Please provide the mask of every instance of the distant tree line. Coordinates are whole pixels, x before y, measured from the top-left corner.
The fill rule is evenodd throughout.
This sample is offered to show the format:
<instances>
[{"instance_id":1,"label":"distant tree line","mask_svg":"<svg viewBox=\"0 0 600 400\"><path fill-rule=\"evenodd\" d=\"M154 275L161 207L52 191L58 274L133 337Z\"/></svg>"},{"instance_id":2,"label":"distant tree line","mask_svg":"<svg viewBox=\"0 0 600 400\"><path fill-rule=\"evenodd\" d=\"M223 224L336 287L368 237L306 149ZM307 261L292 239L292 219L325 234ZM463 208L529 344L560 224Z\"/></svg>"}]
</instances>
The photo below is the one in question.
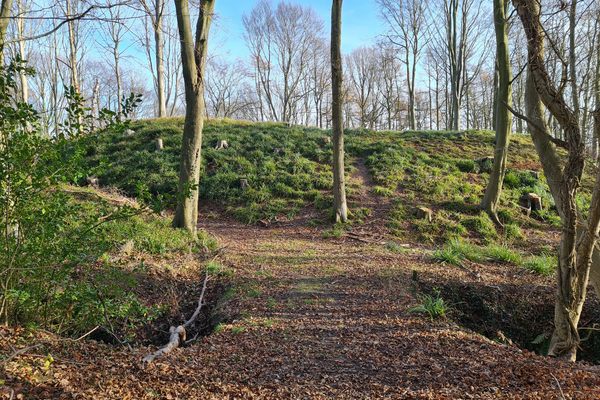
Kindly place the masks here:
<instances>
[{"instance_id":1,"label":"distant tree line","mask_svg":"<svg viewBox=\"0 0 600 400\"><path fill-rule=\"evenodd\" d=\"M495 125L495 105L498 82L495 54L492 3L469 0L377 0L378 11L386 30L374 42L344 55L343 110L344 127L376 129L493 129ZM96 112L105 107L117 110L122 96L131 92L141 93L146 101L136 112L138 117L183 115L185 106L184 81L174 3L166 0L130 0L93 3L74 0L32 3L25 0L3 0L3 5L11 9L5 28L6 56L25 58L38 73L32 77L23 76L19 84L22 95L41 110L46 131L51 134L62 119L63 86L74 86ZM206 112L208 116L263 121L278 121L329 128L332 122L329 37L325 34L325 22L313 9L295 2L259 0L251 11L243 17L243 38L250 55L248 59L229 60L215 51L208 55L205 89ZM598 41L598 2L587 0L576 9L576 47L582 61L577 64L578 96L582 111L579 116L584 127L589 127L596 102L592 77L599 68L597 58L592 56ZM558 80L565 74L568 49L568 19L559 1L544 16L545 29L552 42L552 52L546 53L549 75ZM509 50L512 72L515 110L524 114L526 39L513 12L508 20ZM561 137L561 128L548 112L545 117L554 136ZM524 131L526 127L522 120L514 119L512 131ZM585 139L588 148L596 152L597 145L589 134ZM572 91L571 85L564 85L564 92Z\"/></svg>"}]
</instances>

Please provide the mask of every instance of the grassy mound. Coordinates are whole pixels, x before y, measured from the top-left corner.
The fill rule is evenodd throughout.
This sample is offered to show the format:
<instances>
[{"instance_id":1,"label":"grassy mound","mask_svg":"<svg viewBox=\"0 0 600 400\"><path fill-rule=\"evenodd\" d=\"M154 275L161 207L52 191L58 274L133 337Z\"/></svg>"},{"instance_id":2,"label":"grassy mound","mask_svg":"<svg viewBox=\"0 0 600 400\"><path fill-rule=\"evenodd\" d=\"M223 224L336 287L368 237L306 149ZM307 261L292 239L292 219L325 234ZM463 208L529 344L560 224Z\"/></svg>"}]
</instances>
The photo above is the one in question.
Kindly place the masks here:
<instances>
[{"instance_id":1,"label":"grassy mound","mask_svg":"<svg viewBox=\"0 0 600 400\"><path fill-rule=\"evenodd\" d=\"M270 220L280 215L291 217L307 204L318 199L321 191L331 187L332 175L327 163L331 156L331 148L325 131L315 129L292 127L275 123L253 124L239 122L209 121L204 128L202 177L200 186L201 198L212 200L224 206L242 221L253 223L261 219ZM131 136L101 134L89 140L87 152L91 173L100 179L101 184L118 187L129 195L160 202L165 207L173 207L176 191L182 133L182 118L141 121L132 126L136 133ZM227 149L215 150L218 140L225 140L230 145ZM157 138L163 139L164 149L157 152L155 142Z\"/></svg>"},{"instance_id":2,"label":"grassy mound","mask_svg":"<svg viewBox=\"0 0 600 400\"><path fill-rule=\"evenodd\" d=\"M376 191L383 195L393 193L396 199L390 219L391 226L398 236L417 236L420 240L432 243L442 243L458 237L468 238L481 242L508 241L522 238L522 229L540 230L549 227L544 221L554 224L558 223L558 216L553 210L554 204L531 142L527 136L514 135L510 145L508 166L502 199L500 218L506 227L501 231L497 229L487 215L479 210L478 206L483 195L489 174L480 170L477 160L493 155L494 132L379 132L366 135L354 135L351 146L354 153L364 157L377 185ZM519 198L530 191L540 195L545 208L543 212L536 214L535 219L524 216L519 206ZM429 222L421 219L412 212L416 206L427 207L433 211L435 221Z\"/></svg>"}]
</instances>

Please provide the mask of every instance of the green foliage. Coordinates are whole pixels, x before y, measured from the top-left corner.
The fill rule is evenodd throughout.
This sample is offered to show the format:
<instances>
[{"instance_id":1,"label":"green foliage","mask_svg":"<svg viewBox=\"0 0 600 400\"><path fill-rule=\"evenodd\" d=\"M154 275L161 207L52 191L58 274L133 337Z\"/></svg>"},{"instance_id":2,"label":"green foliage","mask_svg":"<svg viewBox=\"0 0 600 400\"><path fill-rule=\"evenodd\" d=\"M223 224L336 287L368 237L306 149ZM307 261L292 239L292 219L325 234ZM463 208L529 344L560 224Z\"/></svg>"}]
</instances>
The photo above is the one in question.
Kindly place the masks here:
<instances>
[{"instance_id":1,"label":"green foliage","mask_svg":"<svg viewBox=\"0 0 600 400\"><path fill-rule=\"evenodd\" d=\"M511 249L505 245L491 244L483 248L483 252L486 258L493 262L506 263L517 265L521 264L522 258L520 254L516 251Z\"/></svg>"},{"instance_id":2,"label":"green foliage","mask_svg":"<svg viewBox=\"0 0 600 400\"><path fill-rule=\"evenodd\" d=\"M482 210L478 215L464 218L461 222L464 226L468 228L475 233L485 240L492 240L497 238L498 236L494 222L492 221L487 213Z\"/></svg>"},{"instance_id":3,"label":"green foliage","mask_svg":"<svg viewBox=\"0 0 600 400\"><path fill-rule=\"evenodd\" d=\"M556 271L557 265L557 260L555 256L545 255L547 254L543 254L539 256L531 256L526 258L522 264L523 267L531 271L541 275L548 276L552 274Z\"/></svg>"},{"instance_id":4,"label":"green foliage","mask_svg":"<svg viewBox=\"0 0 600 400\"><path fill-rule=\"evenodd\" d=\"M325 238L341 238L345 233L348 227L346 224L339 223L334 225L329 229L323 231L322 236Z\"/></svg>"},{"instance_id":5,"label":"green foliage","mask_svg":"<svg viewBox=\"0 0 600 400\"><path fill-rule=\"evenodd\" d=\"M531 171L526 171L508 170L505 175L504 180L504 187L511 189L527 187L531 187L537 184L537 179Z\"/></svg>"},{"instance_id":6,"label":"green foliage","mask_svg":"<svg viewBox=\"0 0 600 400\"><path fill-rule=\"evenodd\" d=\"M441 318L445 318L448 311L448 307L443 299L440 294L439 290L435 289L432 295L427 294L421 295L419 301L422 303L418 305L409 309L409 312L414 313L424 314L428 315L431 320Z\"/></svg>"},{"instance_id":7,"label":"green foliage","mask_svg":"<svg viewBox=\"0 0 600 400\"><path fill-rule=\"evenodd\" d=\"M504 227L504 235L505 239L513 240L517 239L521 239L524 237L520 227L517 224L513 223L509 223L511 224L506 224Z\"/></svg>"},{"instance_id":8,"label":"green foliage","mask_svg":"<svg viewBox=\"0 0 600 400\"><path fill-rule=\"evenodd\" d=\"M130 217L111 221L98 228L103 234L106 241L114 247L122 244L128 240L133 240L136 249L149 254L164 254L174 252L188 252L192 250L199 251L201 242L200 239L194 239L191 234L184 230L172 228L168 219L156 217L155 215L134 215ZM200 231L199 237L203 237L207 240L204 244L208 247L213 247L215 243L209 240L205 232Z\"/></svg>"},{"instance_id":9,"label":"green foliage","mask_svg":"<svg viewBox=\"0 0 600 400\"><path fill-rule=\"evenodd\" d=\"M137 246L155 248L160 243L166 243L173 239L156 225L146 227L134 218L140 211L124 206L119 208L100 199L82 200L65 188L64 183L82 179L85 175L82 165L84 150L77 139L81 134L90 134L93 118L83 103L82 97L70 88L65 89L67 100L67 118L53 138L42 137L36 111L28 104L19 102L12 97L16 93L15 78L22 71L32 73L21 62L15 62L0 71L0 203L1 226L0 245L0 282L4 290L0 294L0 317L5 322L41 326L59 333L78 334L98 325L123 331L155 317L160 311L160 307L147 307L139 301L132 290L136 287L136 280L133 274L114 267L106 254L126 239L133 239ZM123 227L129 223L134 224L128 232ZM114 125L106 125L109 131Z\"/></svg>"},{"instance_id":10,"label":"green foliage","mask_svg":"<svg viewBox=\"0 0 600 400\"><path fill-rule=\"evenodd\" d=\"M454 239L449 242L443 247L435 251L433 255L434 261L459 266L463 264L464 260L467 260L475 262L480 262L484 260L484 255L479 247L459 239Z\"/></svg>"},{"instance_id":11,"label":"green foliage","mask_svg":"<svg viewBox=\"0 0 600 400\"><path fill-rule=\"evenodd\" d=\"M384 197L392 197L395 195L395 191L389 188L381 186L376 186L373 188L373 192L377 195Z\"/></svg>"},{"instance_id":12,"label":"green foliage","mask_svg":"<svg viewBox=\"0 0 600 400\"><path fill-rule=\"evenodd\" d=\"M456 161L456 165L459 170L460 171L466 173L473 173L477 172L477 164L472 160L461 159Z\"/></svg>"},{"instance_id":13,"label":"green foliage","mask_svg":"<svg viewBox=\"0 0 600 400\"><path fill-rule=\"evenodd\" d=\"M385 247L388 250L393 253L399 253L399 254L407 252L407 249L399 244L399 243L392 241L388 241L390 242L386 242Z\"/></svg>"}]
</instances>

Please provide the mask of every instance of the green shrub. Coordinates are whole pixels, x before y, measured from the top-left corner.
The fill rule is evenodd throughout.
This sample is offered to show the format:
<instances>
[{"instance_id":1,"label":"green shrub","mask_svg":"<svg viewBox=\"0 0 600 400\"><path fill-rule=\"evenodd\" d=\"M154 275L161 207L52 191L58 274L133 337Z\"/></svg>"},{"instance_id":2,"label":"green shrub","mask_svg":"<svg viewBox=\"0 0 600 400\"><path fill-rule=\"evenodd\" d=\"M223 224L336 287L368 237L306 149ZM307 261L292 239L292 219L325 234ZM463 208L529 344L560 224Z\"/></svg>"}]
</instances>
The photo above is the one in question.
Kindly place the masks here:
<instances>
[{"instance_id":1,"label":"green shrub","mask_svg":"<svg viewBox=\"0 0 600 400\"><path fill-rule=\"evenodd\" d=\"M132 218L138 211L126 206L115 207L88 191L69 190L63 183L82 181L86 172L81 163L87 152L83 141L76 140L83 134L87 137L94 139L93 125L101 123L108 135L120 136L129 124L126 117L138 100L134 95L124 100L122 113L115 113L103 109L98 122L83 104L83 98L72 88L66 88L67 106L66 119L51 141L40 131L36 113L31 106L14 99L16 76L19 72L31 72L18 63L0 71L0 175L3 179L0 189L0 209L4 234L0 235L0 281L3 289L0 293L1 312L6 323L45 327L58 333L77 335L99 325L128 328L145 322L160 313L160 307L146 307L137 299L132 290L137 285L133 274L116 268L110 264L105 254L114 249L114 238L107 234L111 228Z\"/></svg>"},{"instance_id":2,"label":"green shrub","mask_svg":"<svg viewBox=\"0 0 600 400\"><path fill-rule=\"evenodd\" d=\"M532 173L531 171L524 171L508 170L505 175L504 182L505 187L511 189L536 186L538 180Z\"/></svg>"},{"instance_id":3,"label":"green shrub","mask_svg":"<svg viewBox=\"0 0 600 400\"><path fill-rule=\"evenodd\" d=\"M458 169L462 172L467 173L473 173L477 172L477 164L472 160L463 159L461 160L456 161L456 165Z\"/></svg>"}]
</instances>

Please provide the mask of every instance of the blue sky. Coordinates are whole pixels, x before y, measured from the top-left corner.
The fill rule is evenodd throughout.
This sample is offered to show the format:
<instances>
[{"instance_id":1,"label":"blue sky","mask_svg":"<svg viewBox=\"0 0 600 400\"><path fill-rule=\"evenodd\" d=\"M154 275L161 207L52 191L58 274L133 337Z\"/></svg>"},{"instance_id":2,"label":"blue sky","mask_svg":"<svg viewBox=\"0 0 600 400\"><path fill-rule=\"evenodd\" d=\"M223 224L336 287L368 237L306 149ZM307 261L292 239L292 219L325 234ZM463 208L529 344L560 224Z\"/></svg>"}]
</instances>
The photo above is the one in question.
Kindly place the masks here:
<instances>
[{"instance_id":1,"label":"blue sky","mask_svg":"<svg viewBox=\"0 0 600 400\"><path fill-rule=\"evenodd\" d=\"M217 18L213 27L212 52L232 60L239 58L244 59L249 55L243 37L242 15L251 11L258 0L217 0L215 6ZM385 29L378 15L378 7L375 0L343 0L343 9L342 46L344 52L349 52L357 47L372 44L378 35L383 33ZM329 32L330 26L331 0L289 0L295 3L311 7L324 19L327 35ZM278 0L272 0L275 4Z\"/></svg>"}]
</instances>

